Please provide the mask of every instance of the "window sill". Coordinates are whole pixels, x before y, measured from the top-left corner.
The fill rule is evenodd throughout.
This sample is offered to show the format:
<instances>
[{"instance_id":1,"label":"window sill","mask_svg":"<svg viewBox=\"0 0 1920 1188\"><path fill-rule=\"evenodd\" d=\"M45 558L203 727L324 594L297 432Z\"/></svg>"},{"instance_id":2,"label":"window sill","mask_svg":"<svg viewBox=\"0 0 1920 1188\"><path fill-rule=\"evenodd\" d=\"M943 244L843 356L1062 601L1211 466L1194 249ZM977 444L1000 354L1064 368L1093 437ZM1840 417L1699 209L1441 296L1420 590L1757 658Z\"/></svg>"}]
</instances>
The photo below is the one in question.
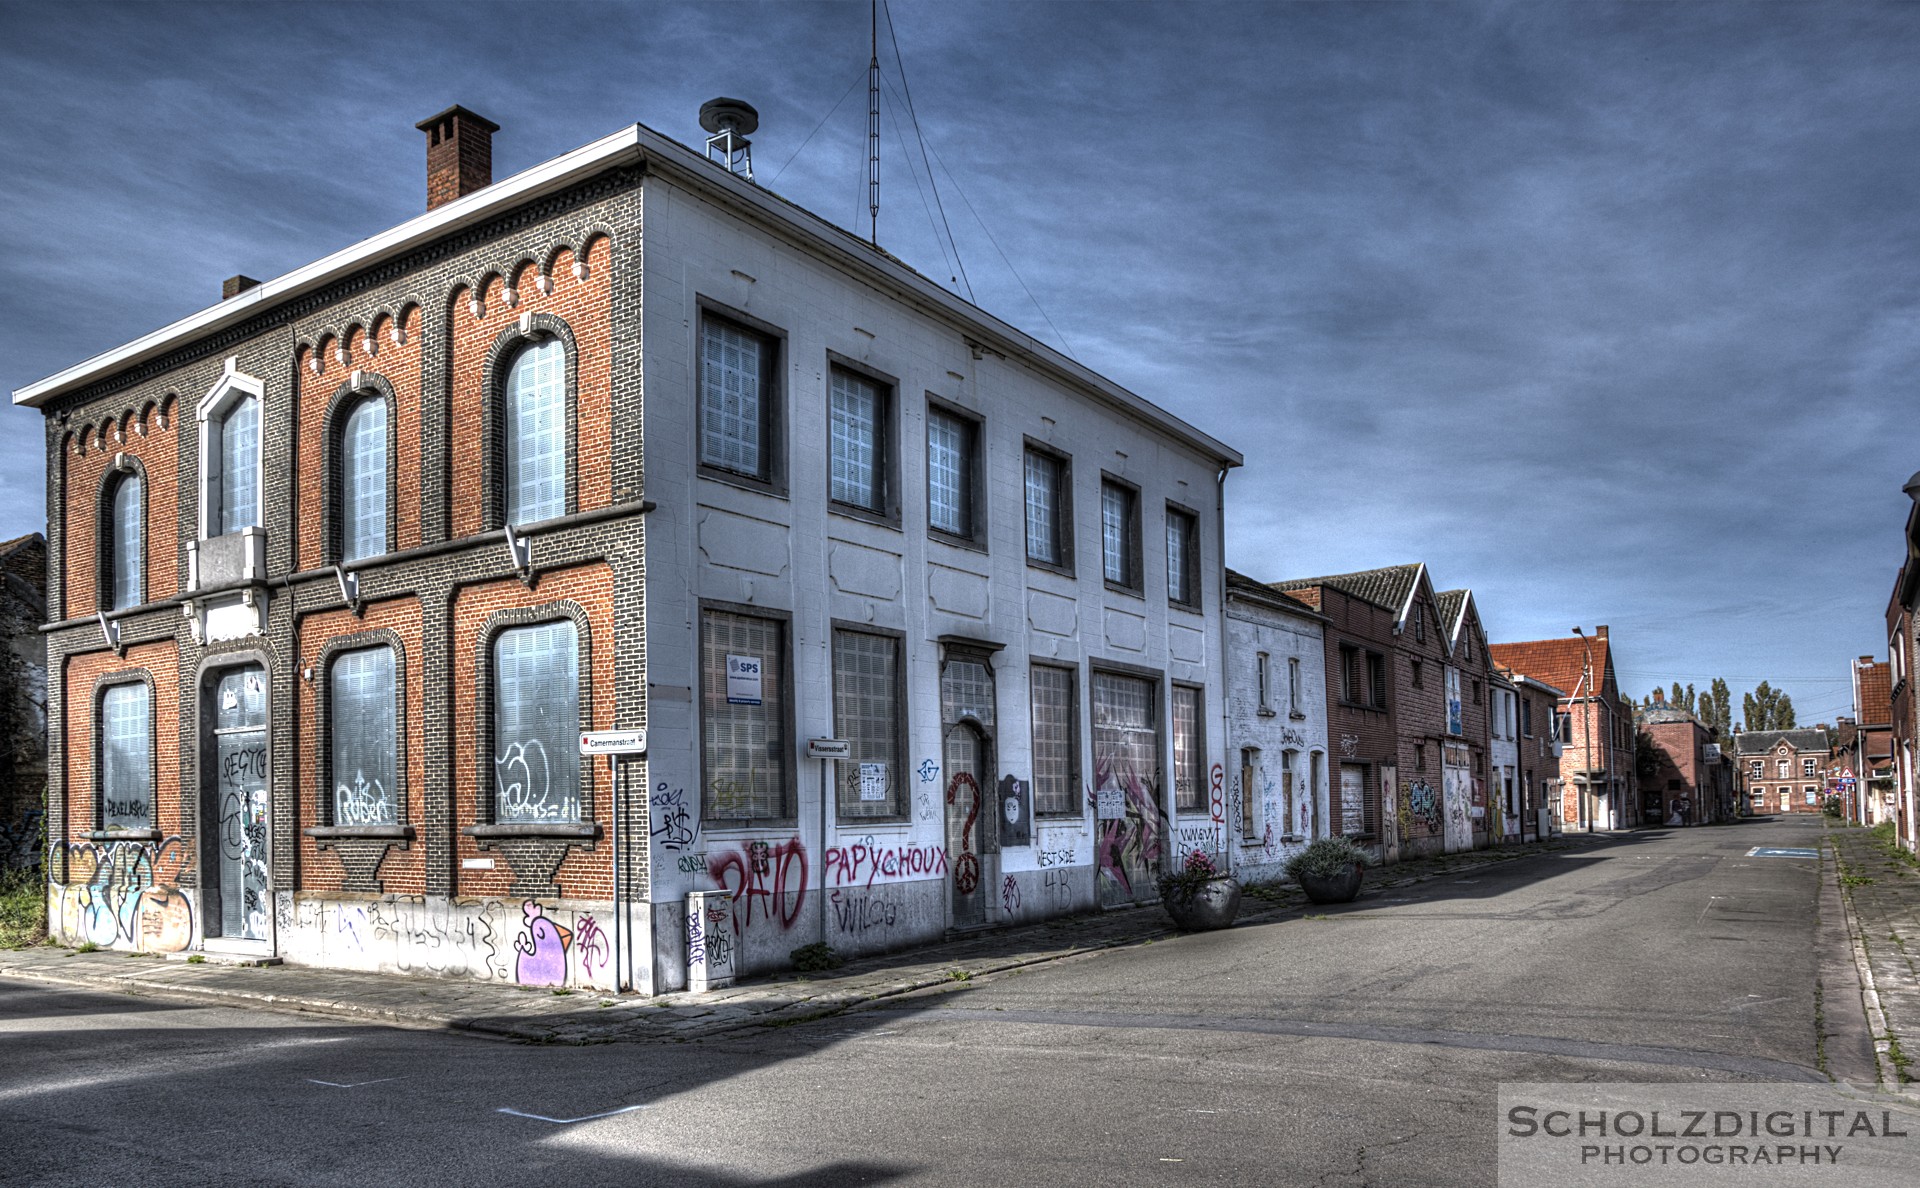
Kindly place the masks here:
<instances>
[{"instance_id":1,"label":"window sill","mask_svg":"<svg viewBox=\"0 0 1920 1188\"><path fill-rule=\"evenodd\" d=\"M954 534L938 528L929 527L928 536L931 541L986 555L989 551L986 540Z\"/></svg>"},{"instance_id":2,"label":"window sill","mask_svg":"<svg viewBox=\"0 0 1920 1188\"><path fill-rule=\"evenodd\" d=\"M1263 717L1276 717L1278 712L1271 708L1262 706L1257 712L1258 716Z\"/></svg>"},{"instance_id":3,"label":"window sill","mask_svg":"<svg viewBox=\"0 0 1920 1188\"><path fill-rule=\"evenodd\" d=\"M1055 574L1064 578L1075 579L1074 568L1069 564L1052 562L1029 555L1026 559L1027 566L1032 569L1036 569Z\"/></svg>"},{"instance_id":4,"label":"window sill","mask_svg":"<svg viewBox=\"0 0 1920 1188\"><path fill-rule=\"evenodd\" d=\"M1104 586L1107 592L1144 600L1144 590L1140 587L1117 582L1103 578Z\"/></svg>"},{"instance_id":5,"label":"window sill","mask_svg":"<svg viewBox=\"0 0 1920 1188\"><path fill-rule=\"evenodd\" d=\"M1183 612L1204 616L1205 612L1203 606L1197 602L1170 599L1168 604L1170 609Z\"/></svg>"},{"instance_id":6,"label":"window sill","mask_svg":"<svg viewBox=\"0 0 1920 1188\"><path fill-rule=\"evenodd\" d=\"M889 511L879 511L839 501L829 500L829 513L845 519L857 521L896 531L902 531L900 517Z\"/></svg>"},{"instance_id":7,"label":"window sill","mask_svg":"<svg viewBox=\"0 0 1920 1188\"><path fill-rule=\"evenodd\" d=\"M788 499L785 486L772 480L729 470L702 463L697 466L698 477L743 490L784 500Z\"/></svg>"},{"instance_id":8,"label":"window sill","mask_svg":"<svg viewBox=\"0 0 1920 1188\"><path fill-rule=\"evenodd\" d=\"M1303 721L1308 717L1305 713L1297 711L1290 711L1289 718L1296 721Z\"/></svg>"},{"instance_id":9,"label":"window sill","mask_svg":"<svg viewBox=\"0 0 1920 1188\"><path fill-rule=\"evenodd\" d=\"M161 840L162 834L158 829L112 829L89 831L84 836L91 841L126 841L157 842Z\"/></svg>"},{"instance_id":10,"label":"window sill","mask_svg":"<svg viewBox=\"0 0 1920 1188\"><path fill-rule=\"evenodd\" d=\"M600 825L589 822L515 822L478 825L462 828L462 834L482 840L492 840L526 838L546 838L594 840L601 836Z\"/></svg>"},{"instance_id":11,"label":"window sill","mask_svg":"<svg viewBox=\"0 0 1920 1188\"><path fill-rule=\"evenodd\" d=\"M416 834L412 826L394 824L390 825L326 826L307 827L302 830L303 835L321 840L361 839L411 841Z\"/></svg>"}]
</instances>

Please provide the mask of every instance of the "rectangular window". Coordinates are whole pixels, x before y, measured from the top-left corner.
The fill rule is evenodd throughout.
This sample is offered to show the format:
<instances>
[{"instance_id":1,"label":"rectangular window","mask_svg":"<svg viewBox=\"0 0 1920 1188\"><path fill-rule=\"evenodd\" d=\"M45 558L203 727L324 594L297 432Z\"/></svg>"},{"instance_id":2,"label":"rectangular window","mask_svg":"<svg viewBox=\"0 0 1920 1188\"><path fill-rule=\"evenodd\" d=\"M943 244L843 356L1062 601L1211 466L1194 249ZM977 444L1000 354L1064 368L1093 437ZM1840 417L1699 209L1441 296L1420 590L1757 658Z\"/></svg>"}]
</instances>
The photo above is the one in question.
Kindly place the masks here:
<instances>
[{"instance_id":1,"label":"rectangular window","mask_svg":"<svg viewBox=\"0 0 1920 1188\"><path fill-rule=\"evenodd\" d=\"M1803 758L1802 763L1804 776L1810 777L1816 774L1816 760L1812 758Z\"/></svg>"},{"instance_id":2,"label":"rectangular window","mask_svg":"<svg viewBox=\"0 0 1920 1188\"><path fill-rule=\"evenodd\" d=\"M1340 700L1345 703L1358 704L1362 701L1362 674L1361 655L1358 649L1349 645L1341 645L1339 649L1340 669Z\"/></svg>"},{"instance_id":3,"label":"rectangular window","mask_svg":"<svg viewBox=\"0 0 1920 1188\"><path fill-rule=\"evenodd\" d=\"M1241 813L1240 826L1243 839L1254 839L1257 835L1256 806L1257 772L1256 765L1257 749L1243 748L1240 754L1240 765Z\"/></svg>"},{"instance_id":4,"label":"rectangular window","mask_svg":"<svg viewBox=\"0 0 1920 1188\"><path fill-rule=\"evenodd\" d=\"M1532 700L1523 698L1520 702L1521 726L1522 733L1527 737L1533 737L1533 729Z\"/></svg>"},{"instance_id":5,"label":"rectangular window","mask_svg":"<svg viewBox=\"0 0 1920 1188\"><path fill-rule=\"evenodd\" d=\"M1298 824L1298 836L1311 837L1317 833L1317 801L1319 789L1326 783L1325 772L1326 757L1323 751L1313 751L1310 755L1310 778L1300 795L1304 811L1300 813Z\"/></svg>"},{"instance_id":6,"label":"rectangular window","mask_svg":"<svg viewBox=\"0 0 1920 1188\"><path fill-rule=\"evenodd\" d=\"M977 543L983 540L976 521L979 451L977 422L934 407L928 410L928 494L929 524L934 530Z\"/></svg>"},{"instance_id":7,"label":"rectangular window","mask_svg":"<svg viewBox=\"0 0 1920 1188\"><path fill-rule=\"evenodd\" d=\"M1188 686L1175 686L1172 690L1172 721L1174 756L1175 808L1179 811L1199 811L1208 808L1205 792L1204 749L1201 716L1202 690Z\"/></svg>"},{"instance_id":8,"label":"rectangular window","mask_svg":"<svg viewBox=\"0 0 1920 1188\"><path fill-rule=\"evenodd\" d=\"M1071 669L1035 664L1030 670L1034 813L1039 814L1078 814L1075 792L1078 786L1077 763L1078 756L1076 674Z\"/></svg>"},{"instance_id":9,"label":"rectangular window","mask_svg":"<svg viewBox=\"0 0 1920 1188\"><path fill-rule=\"evenodd\" d=\"M1028 561L1063 568L1071 566L1070 543L1069 466L1062 457L1027 447L1024 459L1025 515Z\"/></svg>"},{"instance_id":10,"label":"rectangular window","mask_svg":"<svg viewBox=\"0 0 1920 1188\"><path fill-rule=\"evenodd\" d=\"M1111 480L1103 480L1101 488L1101 515L1103 575L1109 585L1135 590L1140 589L1138 498L1136 490Z\"/></svg>"},{"instance_id":11,"label":"rectangular window","mask_svg":"<svg viewBox=\"0 0 1920 1188\"><path fill-rule=\"evenodd\" d=\"M837 628L833 634L833 674L835 737L851 742L851 758L837 762L837 807L840 820L898 817L905 813L903 697L899 682L901 644L899 638Z\"/></svg>"},{"instance_id":12,"label":"rectangular window","mask_svg":"<svg viewBox=\"0 0 1920 1188\"><path fill-rule=\"evenodd\" d=\"M1782 758L1777 761L1777 778L1784 779L1790 777L1790 762L1786 759Z\"/></svg>"},{"instance_id":13,"label":"rectangular window","mask_svg":"<svg viewBox=\"0 0 1920 1188\"><path fill-rule=\"evenodd\" d=\"M784 689L786 629L782 620L709 610L701 616L702 801L704 818L718 824L790 818L793 814L787 770L788 750Z\"/></svg>"},{"instance_id":14,"label":"rectangular window","mask_svg":"<svg viewBox=\"0 0 1920 1188\"><path fill-rule=\"evenodd\" d=\"M835 366L830 373L830 498L835 502L877 514L885 514L889 506L887 485L889 464L887 455L889 390L877 381Z\"/></svg>"},{"instance_id":15,"label":"rectangular window","mask_svg":"<svg viewBox=\"0 0 1920 1188\"><path fill-rule=\"evenodd\" d=\"M1171 507L1167 510L1166 533L1168 596L1170 602L1184 606L1197 606L1200 598L1200 579L1197 517L1190 513Z\"/></svg>"},{"instance_id":16,"label":"rectangular window","mask_svg":"<svg viewBox=\"0 0 1920 1188\"><path fill-rule=\"evenodd\" d=\"M105 830L148 830L153 828L152 793L151 702L148 685L142 680L107 687L101 698L99 727L97 737L100 750L101 820Z\"/></svg>"},{"instance_id":17,"label":"rectangular window","mask_svg":"<svg viewBox=\"0 0 1920 1188\"><path fill-rule=\"evenodd\" d=\"M333 821L335 826L397 825L395 662L392 648L381 646L342 653L331 663L327 725L330 736L331 777L333 785Z\"/></svg>"},{"instance_id":18,"label":"rectangular window","mask_svg":"<svg viewBox=\"0 0 1920 1188\"><path fill-rule=\"evenodd\" d=\"M1410 660L1411 676L1410 683L1413 688L1423 688L1423 662L1417 659Z\"/></svg>"},{"instance_id":19,"label":"rectangular window","mask_svg":"<svg viewBox=\"0 0 1920 1188\"><path fill-rule=\"evenodd\" d=\"M1764 774L1764 763L1760 760L1753 760L1751 763L1751 778L1763 778Z\"/></svg>"},{"instance_id":20,"label":"rectangular window","mask_svg":"<svg viewBox=\"0 0 1920 1188\"><path fill-rule=\"evenodd\" d=\"M1304 717L1301 678L1301 662L1299 657L1289 657L1288 662L1288 683L1289 705L1291 715L1295 717Z\"/></svg>"},{"instance_id":21,"label":"rectangular window","mask_svg":"<svg viewBox=\"0 0 1920 1188\"><path fill-rule=\"evenodd\" d=\"M776 345L773 339L709 315L702 318L699 366L700 401L699 456L701 464L764 481L774 480L772 465L777 447L775 415L777 396L774 374Z\"/></svg>"},{"instance_id":22,"label":"rectangular window","mask_svg":"<svg viewBox=\"0 0 1920 1188\"><path fill-rule=\"evenodd\" d=\"M1259 713L1268 714L1273 712L1270 700L1270 658L1267 652L1258 652L1256 658L1257 706Z\"/></svg>"},{"instance_id":23,"label":"rectangular window","mask_svg":"<svg viewBox=\"0 0 1920 1188\"><path fill-rule=\"evenodd\" d=\"M583 820L578 746L579 710L577 629L570 619L502 630L494 640L494 718L495 820L500 823L577 822Z\"/></svg>"},{"instance_id":24,"label":"rectangular window","mask_svg":"<svg viewBox=\"0 0 1920 1188\"><path fill-rule=\"evenodd\" d=\"M1388 702L1385 658L1379 653L1368 652L1366 658L1370 703L1373 708L1385 708Z\"/></svg>"},{"instance_id":25,"label":"rectangular window","mask_svg":"<svg viewBox=\"0 0 1920 1188\"><path fill-rule=\"evenodd\" d=\"M247 395L236 400L230 405L220 421L219 450L219 516L216 524L217 534L235 533L259 523L259 400Z\"/></svg>"}]
</instances>

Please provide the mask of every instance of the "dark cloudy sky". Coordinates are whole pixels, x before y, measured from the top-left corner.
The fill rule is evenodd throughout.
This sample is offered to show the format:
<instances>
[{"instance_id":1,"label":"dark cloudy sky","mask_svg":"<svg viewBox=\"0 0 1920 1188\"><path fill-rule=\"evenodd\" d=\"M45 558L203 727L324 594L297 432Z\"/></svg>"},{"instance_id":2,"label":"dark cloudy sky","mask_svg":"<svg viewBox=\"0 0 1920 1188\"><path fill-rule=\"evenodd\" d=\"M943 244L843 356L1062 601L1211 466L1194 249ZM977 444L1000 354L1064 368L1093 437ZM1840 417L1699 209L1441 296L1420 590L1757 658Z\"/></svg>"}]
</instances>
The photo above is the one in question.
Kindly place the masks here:
<instances>
[{"instance_id":1,"label":"dark cloudy sky","mask_svg":"<svg viewBox=\"0 0 1920 1188\"><path fill-rule=\"evenodd\" d=\"M1472 586L1496 640L1562 635L1575 623L1612 625L1630 693L1673 680L1784 678L1805 721L1847 712L1849 657L1883 650L1882 613L1901 550L1920 360L1920 6L1707 4L974 4L893 0L901 54L977 303L1241 448L1249 464L1230 480L1229 563L1268 580L1424 559L1442 587ZM760 181L844 226L863 218L867 4L92 4L0 7L0 385L11 390L210 304L227 274L272 277L417 214L423 201L421 118L457 101L496 119L495 174L502 177L636 121L692 141L700 102L727 93L758 104ZM896 130L909 127L888 93L881 242L930 276L953 277ZM41 527L43 492L37 413L5 409L0 536ZM894 88L901 78L883 25L882 58Z\"/></svg>"}]
</instances>

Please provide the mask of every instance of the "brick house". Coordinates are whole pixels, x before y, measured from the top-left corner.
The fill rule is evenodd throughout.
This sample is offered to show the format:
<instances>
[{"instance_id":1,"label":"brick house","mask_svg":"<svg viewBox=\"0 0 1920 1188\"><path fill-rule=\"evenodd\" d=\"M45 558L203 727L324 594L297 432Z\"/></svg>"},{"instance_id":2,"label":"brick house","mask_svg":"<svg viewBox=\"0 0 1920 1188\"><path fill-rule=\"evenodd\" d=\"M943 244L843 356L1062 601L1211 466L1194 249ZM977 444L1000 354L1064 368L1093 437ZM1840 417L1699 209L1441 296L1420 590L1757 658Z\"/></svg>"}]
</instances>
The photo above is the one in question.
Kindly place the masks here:
<instances>
[{"instance_id":1,"label":"brick house","mask_svg":"<svg viewBox=\"0 0 1920 1188\"><path fill-rule=\"evenodd\" d=\"M265 285L236 277L219 305L14 393L46 416L49 524L51 909L58 936L127 948L654 993L688 984L690 961L744 972L784 966L792 949L819 940L850 954L920 943L960 929L1148 898L1180 832L1224 826L1226 741L1219 508L1233 450L970 305L737 172L737 141L703 154L637 125L496 183L489 172L493 124L458 106L427 120L428 212ZM644 732L645 755L582 756L584 731ZM687 920L689 892L729 891L732 907ZM841 759L809 759L808 738L844 743Z\"/></svg>"},{"instance_id":2,"label":"brick house","mask_svg":"<svg viewBox=\"0 0 1920 1188\"><path fill-rule=\"evenodd\" d=\"M1830 732L1823 727L1812 729L1742 731L1735 736L1735 761L1741 771L1750 811L1756 814L1779 813L1820 813L1824 807L1826 770L1834 752Z\"/></svg>"},{"instance_id":3,"label":"brick house","mask_svg":"<svg viewBox=\"0 0 1920 1188\"><path fill-rule=\"evenodd\" d=\"M1885 614L1889 654L1889 737L1892 802L1889 818L1894 822L1895 837L1912 850L1920 853L1920 795L1916 795L1916 746L1920 741L1920 730L1916 730L1916 714L1920 701L1915 696L1912 674L1916 653L1916 599L1920 592L1920 502L1909 513L1906 530L1908 558L1898 572ZM1910 493L1920 490L1920 474L1909 485Z\"/></svg>"},{"instance_id":4,"label":"brick house","mask_svg":"<svg viewBox=\"0 0 1920 1188\"><path fill-rule=\"evenodd\" d=\"M1280 878L1286 861L1304 844L1330 833L1325 632L1328 618L1299 600L1229 569L1225 578L1226 603L1229 770L1227 832L1233 868L1246 882Z\"/></svg>"},{"instance_id":5,"label":"brick house","mask_svg":"<svg viewBox=\"0 0 1920 1188\"><path fill-rule=\"evenodd\" d=\"M1566 638L1498 644L1491 646L1495 663L1517 675L1531 677L1548 686L1570 690L1558 703L1561 750L1559 769L1561 796L1558 821L1564 830L1589 831L1632 827L1642 820L1638 803L1632 706L1619 692L1609 629L1600 624L1591 637L1577 635Z\"/></svg>"},{"instance_id":6,"label":"brick house","mask_svg":"<svg viewBox=\"0 0 1920 1188\"><path fill-rule=\"evenodd\" d=\"M1475 847L1520 840L1521 794L1518 761L1517 707L1514 686L1493 666L1486 632L1472 591L1460 589L1437 593L1435 602L1447 633L1451 670L1457 670L1464 701L1459 729L1451 737L1465 740L1472 756L1471 810ZM1449 732L1455 728L1450 717Z\"/></svg>"},{"instance_id":7,"label":"brick house","mask_svg":"<svg viewBox=\"0 0 1920 1188\"><path fill-rule=\"evenodd\" d=\"M1275 582L1274 586L1327 615L1328 731L1337 771L1331 794L1341 831L1379 849L1383 862L1486 845L1487 679L1489 658L1475 615L1453 617L1473 624L1456 645L1424 564L1414 563L1353 573Z\"/></svg>"},{"instance_id":8,"label":"brick house","mask_svg":"<svg viewBox=\"0 0 1920 1188\"><path fill-rule=\"evenodd\" d=\"M1636 727L1646 740L1639 773L1643 818L1649 824L1684 826L1714 823L1729 818L1731 806L1730 770L1722 760L1713 732L1683 707L1668 704L1661 690L1655 689L1649 706L1636 710Z\"/></svg>"},{"instance_id":9,"label":"brick house","mask_svg":"<svg viewBox=\"0 0 1920 1188\"><path fill-rule=\"evenodd\" d=\"M1833 790L1842 798L1844 818L1870 827L1893 817L1895 808L1895 784L1893 764L1893 724L1892 671L1890 662L1877 661L1871 656L1859 656L1851 666L1854 715L1844 738L1836 731L1835 768L1832 772Z\"/></svg>"}]
</instances>

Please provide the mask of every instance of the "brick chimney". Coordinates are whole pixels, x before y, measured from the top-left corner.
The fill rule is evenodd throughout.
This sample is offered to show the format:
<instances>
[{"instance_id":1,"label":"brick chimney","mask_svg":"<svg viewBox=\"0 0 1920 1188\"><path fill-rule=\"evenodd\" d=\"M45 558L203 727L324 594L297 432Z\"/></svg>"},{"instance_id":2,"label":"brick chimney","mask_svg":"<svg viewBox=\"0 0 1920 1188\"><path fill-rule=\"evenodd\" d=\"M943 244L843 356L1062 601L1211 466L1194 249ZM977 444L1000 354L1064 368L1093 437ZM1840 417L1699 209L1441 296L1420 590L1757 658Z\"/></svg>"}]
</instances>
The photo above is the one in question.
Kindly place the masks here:
<instances>
[{"instance_id":1,"label":"brick chimney","mask_svg":"<svg viewBox=\"0 0 1920 1188\"><path fill-rule=\"evenodd\" d=\"M427 207L429 211L491 184L491 135L500 129L498 125L458 104L417 124L427 135Z\"/></svg>"},{"instance_id":2,"label":"brick chimney","mask_svg":"<svg viewBox=\"0 0 1920 1188\"><path fill-rule=\"evenodd\" d=\"M1603 624L1595 627L1595 639L1604 640L1608 638L1608 626Z\"/></svg>"},{"instance_id":3,"label":"brick chimney","mask_svg":"<svg viewBox=\"0 0 1920 1188\"><path fill-rule=\"evenodd\" d=\"M230 299L250 289L258 286L261 282L253 278L243 275L236 275L223 281L222 286L222 300Z\"/></svg>"}]
</instances>

